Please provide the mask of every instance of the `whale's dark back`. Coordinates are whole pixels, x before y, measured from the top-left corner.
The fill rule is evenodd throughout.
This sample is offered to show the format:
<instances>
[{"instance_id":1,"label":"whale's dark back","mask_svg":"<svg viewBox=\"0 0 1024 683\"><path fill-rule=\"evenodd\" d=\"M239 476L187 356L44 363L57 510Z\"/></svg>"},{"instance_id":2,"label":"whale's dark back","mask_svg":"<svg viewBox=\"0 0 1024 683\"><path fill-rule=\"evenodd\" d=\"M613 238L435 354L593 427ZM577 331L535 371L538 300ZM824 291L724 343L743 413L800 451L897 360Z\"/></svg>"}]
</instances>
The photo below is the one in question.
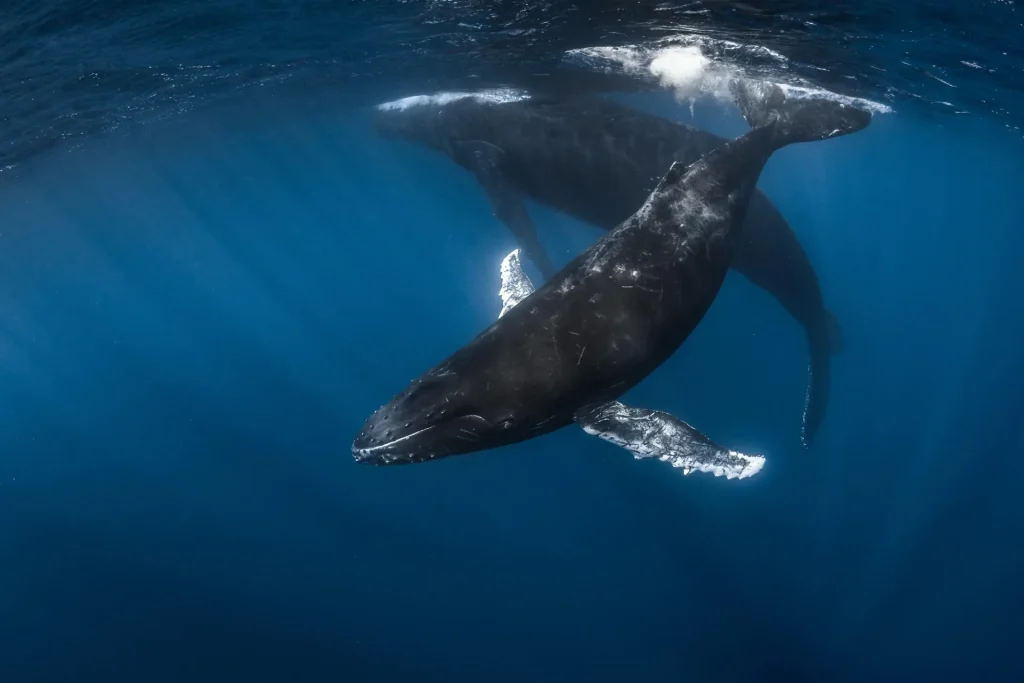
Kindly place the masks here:
<instances>
[{"instance_id":1,"label":"whale's dark back","mask_svg":"<svg viewBox=\"0 0 1024 683\"><path fill-rule=\"evenodd\" d=\"M488 142L503 150L501 173L522 192L540 202L607 230L629 217L643 202L675 161L693 162L725 141L708 133L596 98L574 98L565 100L534 99L504 104L482 103L468 99L448 105L460 135Z\"/></svg>"},{"instance_id":2,"label":"whale's dark back","mask_svg":"<svg viewBox=\"0 0 1024 683\"><path fill-rule=\"evenodd\" d=\"M497 104L468 99L446 105L444 127L461 140L480 140L500 148L502 176L524 194L545 205L608 231L629 217L641 205L676 160L689 165L727 141L705 131L599 98L583 96L570 98L540 98ZM827 335L824 306L816 274L790 226L763 192L755 190L731 267L771 294L809 331L819 329Z\"/></svg>"},{"instance_id":3,"label":"whale's dark back","mask_svg":"<svg viewBox=\"0 0 1024 683\"><path fill-rule=\"evenodd\" d=\"M571 97L535 95L525 100L496 102L473 96L441 101L426 100L426 105L392 107L378 119L379 130L392 132L443 152L475 173L481 173L480 158L488 160L485 173L525 196L597 227L610 230L635 213L675 161L688 166L728 142L718 136L601 98L584 95ZM772 295L805 328L810 352L810 369L803 438L809 445L825 415L828 400L831 354L840 350L843 342L837 321L825 308L816 273L790 226L766 196L755 188L734 243L735 247L729 267Z\"/></svg>"}]
</instances>

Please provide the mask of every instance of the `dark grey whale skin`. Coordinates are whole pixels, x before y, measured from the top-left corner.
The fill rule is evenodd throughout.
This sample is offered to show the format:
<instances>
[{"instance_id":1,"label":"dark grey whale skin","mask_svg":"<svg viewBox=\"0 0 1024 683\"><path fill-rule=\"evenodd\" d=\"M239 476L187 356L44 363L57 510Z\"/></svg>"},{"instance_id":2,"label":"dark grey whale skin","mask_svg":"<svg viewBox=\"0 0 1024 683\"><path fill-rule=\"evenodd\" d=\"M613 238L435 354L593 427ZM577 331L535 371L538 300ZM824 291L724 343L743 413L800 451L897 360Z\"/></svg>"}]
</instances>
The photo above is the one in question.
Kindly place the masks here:
<instances>
[{"instance_id":1,"label":"dark grey whale skin","mask_svg":"<svg viewBox=\"0 0 1024 683\"><path fill-rule=\"evenodd\" d=\"M496 216L512 230L526 255L548 280L556 270L540 243L522 200L523 196L609 231L636 211L675 161L688 166L727 141L710 133L621 105L601 97L586 95L566 97L542 95L519 101L497 103L469 97L446 102L430 102L380 110L374 124L381 135L399 137L442 152L475 175L492 202ZM825 308L816 273L789 225L764 193L755 188L730 267L772 295L805 329L811 358L802 439L809 446L825 417L829 397L830 355L842 349L842 332L834 316Z\"/></svg>"},{"instance_id":2,"label":"dark grey whale skin","mask_svg":"<svg viewBox=\"0 0 1024 683\"><path fill-rule=\"evenodd\" d=\"M629 216L467 344L415 380L367 419L352 444L352 454L358 462L381 465L408 464L490 449L534 438L588 417L588 406L613 401L645 378L675 352L704 317L722 285L744 231L747 210L761 172L772 153L783 146L850 134L868 126L871 114L831 101L788 101L776 87L757 98L747 87L736 85L742 111L754 129L739 138L721 146L689 165L677 162Z\"/></svg>"}]
</instances>

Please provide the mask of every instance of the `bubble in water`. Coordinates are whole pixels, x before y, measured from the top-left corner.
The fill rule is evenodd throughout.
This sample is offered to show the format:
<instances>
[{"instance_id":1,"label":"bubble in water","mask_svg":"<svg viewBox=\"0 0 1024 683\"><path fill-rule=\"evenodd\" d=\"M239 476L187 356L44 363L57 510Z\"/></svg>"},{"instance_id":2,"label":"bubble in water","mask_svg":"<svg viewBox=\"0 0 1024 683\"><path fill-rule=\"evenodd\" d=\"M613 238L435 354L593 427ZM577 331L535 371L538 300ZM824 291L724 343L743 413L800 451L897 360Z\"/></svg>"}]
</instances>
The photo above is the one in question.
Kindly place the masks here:
<instances>
[{"instance_id":1,"label":"bubble in water","mask_svg":"<svg viewBox=\"0 0 1024 683\"><path fill-rule=\"evenodd\" d=\"M672 88L680 98L697 98L701 93L705 72L710 62L703 54L700 48L696 46L686 46L669 48L659 52L648 67L652 75L656 76L664 86Z\"/></svg>"}]
</instances>

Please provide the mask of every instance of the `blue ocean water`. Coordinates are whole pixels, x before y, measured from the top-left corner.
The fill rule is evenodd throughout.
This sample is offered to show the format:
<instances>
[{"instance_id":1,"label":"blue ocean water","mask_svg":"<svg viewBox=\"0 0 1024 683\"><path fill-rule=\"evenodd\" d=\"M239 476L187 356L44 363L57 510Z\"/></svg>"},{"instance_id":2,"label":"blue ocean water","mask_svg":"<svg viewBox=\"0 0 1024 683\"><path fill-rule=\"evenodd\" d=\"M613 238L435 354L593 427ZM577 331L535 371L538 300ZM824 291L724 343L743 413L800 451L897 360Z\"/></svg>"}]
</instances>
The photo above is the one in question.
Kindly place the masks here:
<instances>
[{"instance_id":1,"label":"blue ocean water","mask_svg":"<svg viewBox=\"0 0 1024 683\"><path fill-rule=\"evenodd\" d=\"M106 106L68 97L96 126L61 129L60 116L6 118L11 167L0 176L0 431L0 681L726 681L1007 681L1024 675L1021 647L1024 437L1017 414L1024 401L1021 151L1009 81L987 83L993 108L954 117L911 88L888 102L895 108L858 135L781 150L773 157L759 183L795 229L845 330L845 350L835 357L829 415L813 449L798 444L807 366L803 332L768 295L732 273L707 317L677 354L628 395L629 402L673 412L729 446L767 454L764 472L739 482L681 473L661 463L640 461L573 428L510 447L409 467L369 469L352 461L349 444L367 416L413 378L477 334L498 315L498 263L516 245L471 176L437 154L373 134L371 103L417 90L387 73L346 90L317 71L318 55L308 77L217 91L193 106L174 99L121 127L99 124L121 110L115 87ZM405 36L398 19L427 16L438 27L454 12L498 22L506 4L398 3L382 8L307 3L284 24L293 61L302 61L301 38L352 15L356 39L337 48L375 53L369 26ZM747 129L735 110L712 100L690 106L656 90L611 93L616 100L731 137ZM542 240L560 266L601 235L597 229L531 203ZM89 21L109 40L119 15L137 21L160 8L107 1L60 25L90 46ZM608 44L609 31L582 35L583 19L541 32L560 48ZM221 24L181 22L177 36L203 35L202 58ZM49 48L73 61L101 53L67 43ZM458 56L429 52L457 80ZM62 108L60 92L40 90L50 113ZM6 40L5 69L27 58ZM512 45L533 35L517 25L502 34ZM881 27L868 22L842 27L853 37ZM36 21L11 13L4 32ZM142 70L147 56L143 40L130 53ZM546 5L553 15L574 17L581 9ZM616 16L611 2L592 16Z\"/></svg>"}]
</instances>

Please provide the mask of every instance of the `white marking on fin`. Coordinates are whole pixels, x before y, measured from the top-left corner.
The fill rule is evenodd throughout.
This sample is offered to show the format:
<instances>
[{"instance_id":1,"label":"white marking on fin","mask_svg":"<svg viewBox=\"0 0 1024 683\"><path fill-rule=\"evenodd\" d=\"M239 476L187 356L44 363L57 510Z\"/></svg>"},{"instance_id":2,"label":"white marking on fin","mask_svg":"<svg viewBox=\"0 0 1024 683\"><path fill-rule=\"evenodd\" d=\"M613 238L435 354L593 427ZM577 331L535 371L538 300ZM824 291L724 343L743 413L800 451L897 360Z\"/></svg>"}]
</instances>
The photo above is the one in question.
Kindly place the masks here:
<instances>
[{"instance_id":1,"label":"white marking on fin","mask_svg":"<svg viewBox=\"0 0 1024 683\"><path fill-rule=\"evenodd\" d=\"M696 471L710 473L717 477L724 476L728 479L743 479L757 474L764 467L765 457L757 455L748 455L723 448L689 425L668 413L629 407L618 401L585 408L575 419L586 432L630 451L636 459L655 458L683 470L684 476Z\"/></svg>"},{"instance_id":2,"label":"white marking on fin","mask_svg":"<svg viewBox=\"0 0 1024 683\"><path fill-rule=\"evenodd\" d=\"M533 283L523 270L519 256L521 249L515 249L504 258L500 265L501 285L499 292L503 305L498 317L500 318L535 291Z\"/></svg>"}]
</instances>

